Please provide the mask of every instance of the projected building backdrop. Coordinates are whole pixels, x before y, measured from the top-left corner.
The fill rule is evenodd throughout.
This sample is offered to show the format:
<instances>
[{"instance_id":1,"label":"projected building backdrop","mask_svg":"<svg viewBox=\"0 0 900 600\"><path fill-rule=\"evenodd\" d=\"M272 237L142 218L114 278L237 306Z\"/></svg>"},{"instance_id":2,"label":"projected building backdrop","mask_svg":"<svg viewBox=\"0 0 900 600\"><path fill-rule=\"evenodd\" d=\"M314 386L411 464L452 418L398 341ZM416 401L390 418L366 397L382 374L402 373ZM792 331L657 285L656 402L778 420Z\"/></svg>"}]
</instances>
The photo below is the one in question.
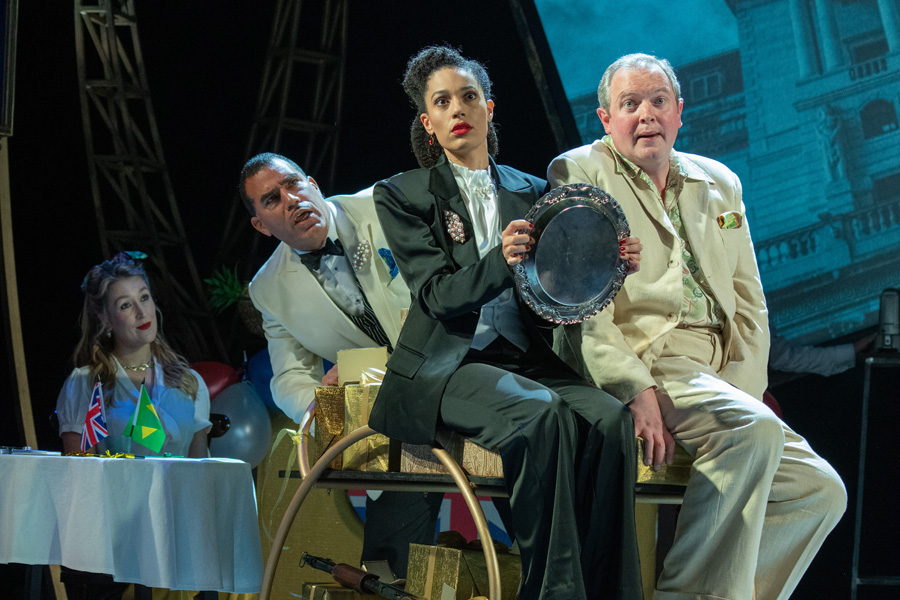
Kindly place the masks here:
<instances>
[{"instance_id":1,"label":"projected building backdrop","mask_svg":"<svg viewBox=\"0 0 900 600\"><path fill-rule=\"evenodd\" d=\"M880 293L886 287L900 287L900 133L897 116L900 105L900 0L722 0L718 2L691 0L660 12L658 3L632 0L624 9L611 2L572 2L565 0L537 0L537 6L584 144L604 135L597 114L596 86L604 68L623 53L646 52L669 58L678 73L685 104L682 128L675 146L678 150L706 155L724 162L742 178L747 211L774 330L784 336L817 344L876 323Z\"/></svg>"}]
</instances>

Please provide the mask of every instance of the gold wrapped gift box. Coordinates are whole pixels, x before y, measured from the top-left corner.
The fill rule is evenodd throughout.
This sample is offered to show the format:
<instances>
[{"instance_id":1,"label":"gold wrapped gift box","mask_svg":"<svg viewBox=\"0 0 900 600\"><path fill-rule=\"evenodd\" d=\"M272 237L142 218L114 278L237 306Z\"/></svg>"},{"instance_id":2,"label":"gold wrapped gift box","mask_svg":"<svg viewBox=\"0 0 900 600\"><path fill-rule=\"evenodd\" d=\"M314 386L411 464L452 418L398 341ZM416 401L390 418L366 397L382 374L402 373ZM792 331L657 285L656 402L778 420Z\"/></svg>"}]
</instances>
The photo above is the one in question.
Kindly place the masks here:
<instances>
[{"instance_id":1,"label":"gold wrapped gift box","mask_svg":"<svg viewBox=\"0 0 900 600\"><path fill-rule=\"evenodd\" d=\"M368 423L368 418L379 389L380 383L316 388L316 424L310 460L315 461L329 446L348 433ZM403 444L401 450L398 443L379 433L352 446L332 462L331 468L375 472L399 471L410 473L443 473L447 472L431 451L431 446ZM469 475L488 477L503 477L502 463L498 454L450 432L438 432L437 440ZM672 465L665 465L658 471L643 464L643 440L637 440L637 484L677 485L686 486L690 477L693 459L680 445L676 446Z\"/></svg>"},{"instance_id":2,"label":"gold wrapped gift box","mask_svg":"<svg viewBox=\"0 0 900 600\"><path fill-rule=\"evenodd\" d=\"M319 387L315 389L316 407L314 443L310 449L311 453L310 461L314 462L333 444L352 431L367 424L370 411L380 387L380 383L375 384L351 385L340 387ZM333 460L330 466L333 469L375 472L398 471L400 464L400 445L381 434L375 434L351 446Z\"/></svg>"},{"instance_id":3,"label":"gold wrapped gift box","mask_svg":"<svg viewBox=\"0 0 900 600\"><path fill-rule=\"evenodd\" d=\"M304 583L301 596L303 600L371 600L372 595L364 595L352 589L344 587L335 583L324 584L320 583Z\"/></svg>"},{"instance_id":4,"label":"gold wrapped gift box","mask_svg":"<svg viewBox=\"0 0 900 600\"><path fill-rule=\"evenodd\" d=\"M438 432L437 441L463 469L469 475L488 477L503 477L502 461L496 452L482 447L451 432ZM686 486L690 477L693 459L680 445L676 445L672 465L665 465L658 471L643 464L643 440L637 439L637 469L635 482L639 484L674 485ZM433 454L429 445L420 445L402 444L400 471L410 473L447 473L447 471Z\"/></svg>"},{"instance_id":5,"label":"gold wrapped gift box","mask_svg":"<svg viewBox=\"0 0 900 600\"><path fill-rule=\"evenodd\" d=\"M423 599L442 600L449 598L460 600L468 600L475 596L488 596L488 582L486 565L481 548L459 548L410 544L406 589L408 593ZM521 556L507 552L498 551L497 555L500 569L501 600L514 600L517 594L521 572Z\"/></svg>"},{"instance_id":6,"label":"gold wrapped gift box","mask_svg":"<svg viewBox=\"0 0 900 600\"><path fill-rule=\"evenodd\" d=\"M693 459L680 445L676 444L672 465L663 464L661 469L657 471L643 463L643 439L637 438L637 466L636 483L641 484L672 485L687 486L690 477Z\"/></svg>"},{"instance_id":7,"label":"gold wrapped gift box","mask_svg":"<svg viewBox=\"0 0 900 600\"><path fill-rule=\"evenodd\" d=\"M315 392L316 409L315 414L315 425L313 437L314 442L310 448L310 463L313 464L328 448L339 440L344 434L345 409L344 404L344 387L316 387ZM330 468L340 470L342 466L342 455L338 455L330 464Z\"/></svg>"},{"instance_id":8,"label":"gold wrapped gift box","mask_svg":"<svg viewBox=\"0 0 900 600\"><path fill-rule=\"evenodd\" d=\"M375 434L347 448L343 453L343 470L352 470L372 472L398 471L400 458L400 446L398 442L393 442L384 434ZM369 415L381 384L345 385L345 412L344 435L368 424Z\"/></svg>"},{"instance_id":9,"label":"gold wrapped gift box","mask_svg":"<svg viewBox=\"0 0 900 600\"><path fill-rule=\"evenodd\" d=\"M488 477L503 477L503 466L499 454L476 444L453 432L440 431L436 434L437 441L462 468L469 475ZM444 474L448 472L441 462L433 455L431 445L414 445L403 443L402 448L400 470L407 473L437 473Z\"/></svg>"}]
</instances>

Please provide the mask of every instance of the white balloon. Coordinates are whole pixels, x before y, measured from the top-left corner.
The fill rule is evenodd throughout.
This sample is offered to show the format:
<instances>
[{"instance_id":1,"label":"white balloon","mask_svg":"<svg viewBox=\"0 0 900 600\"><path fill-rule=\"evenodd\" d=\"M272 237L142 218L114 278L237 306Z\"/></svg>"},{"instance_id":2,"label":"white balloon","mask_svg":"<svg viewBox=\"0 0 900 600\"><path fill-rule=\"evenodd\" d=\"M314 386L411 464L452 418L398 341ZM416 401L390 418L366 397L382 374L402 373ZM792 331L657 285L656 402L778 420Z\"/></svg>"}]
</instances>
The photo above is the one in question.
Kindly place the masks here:
<instances>
[{"instance_id":1,"label":"white balloon","mask_svg":"<svg viewBox=\"0 0 900 600\"><path fill-rule=\"evenodd\" d=\"M250 381L244 381L230 386L220 393L211 403L211 412L225 414L230 419L230 428L224 435L212 439L210 445L210 454L215 457L225 457L243 460L253 467L257 466L267 454L271 435L271 423L268 411Z\"/></svg>"}]
</instances>

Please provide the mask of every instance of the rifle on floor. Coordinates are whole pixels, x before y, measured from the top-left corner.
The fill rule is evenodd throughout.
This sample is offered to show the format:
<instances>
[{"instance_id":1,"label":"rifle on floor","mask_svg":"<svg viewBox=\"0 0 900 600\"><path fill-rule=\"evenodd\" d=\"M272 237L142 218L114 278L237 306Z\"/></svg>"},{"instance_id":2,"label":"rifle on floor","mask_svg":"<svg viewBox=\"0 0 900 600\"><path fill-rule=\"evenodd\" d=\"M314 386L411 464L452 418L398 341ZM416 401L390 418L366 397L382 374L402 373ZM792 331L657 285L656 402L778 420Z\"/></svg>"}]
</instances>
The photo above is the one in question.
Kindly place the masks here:
<instances>
[{"instance_id":1,"label":"rifle on floor","mask_svg":"<svg viewBox=\"0 0 900 600\"><path fill-rule=\"evenodd\" d=\"M301 567L308 565L331 574L338 584L355 590L363 594L374 594L390 600L421 600L417 597L406 593L402 588L389 584L381 582L377 576L345 563L336 563L329 559L318 557L303 553L299 563Z\"/></svg>"}]
</instances>

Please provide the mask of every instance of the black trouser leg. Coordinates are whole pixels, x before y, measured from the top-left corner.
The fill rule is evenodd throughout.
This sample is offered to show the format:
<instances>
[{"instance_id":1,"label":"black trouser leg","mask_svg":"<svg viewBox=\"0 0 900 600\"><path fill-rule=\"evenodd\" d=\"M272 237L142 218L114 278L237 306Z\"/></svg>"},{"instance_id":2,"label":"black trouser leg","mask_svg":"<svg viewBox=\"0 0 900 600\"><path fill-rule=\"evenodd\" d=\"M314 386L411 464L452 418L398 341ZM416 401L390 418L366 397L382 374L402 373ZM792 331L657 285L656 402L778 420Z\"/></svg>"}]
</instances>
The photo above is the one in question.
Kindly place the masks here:
<instances>
[{"instance_id":1,"label":"black trouser leg","mask_svg":"<svg viewBox=\"0 0 900 600\"><path fill-rule=\"evenodd\" d=\"M384 491L376 501L367 496L363 548L360 561L387 560L393 572L399 578L406 578L410 543L433 545L437 519L443 497L442 493L427 493Z\"/></svg>"},{"instance_id":2,"label":"black trouser leg","mask_svg":"<svg viewBox=\"0 0 900 600\"><path fill-rule=\"evenodd\" d=\"M632 416L619 401L583 381L533 368L511 366L509 370L482 363L463 364L447 385L441 407L442 426L501 453L510 497L513 525L524 563L520 600L576 600L590 598L610 598L636 600L642 597L634 518L633 480L627 475L634 472L634 437Z\"/></svg>"}]
</instances>

